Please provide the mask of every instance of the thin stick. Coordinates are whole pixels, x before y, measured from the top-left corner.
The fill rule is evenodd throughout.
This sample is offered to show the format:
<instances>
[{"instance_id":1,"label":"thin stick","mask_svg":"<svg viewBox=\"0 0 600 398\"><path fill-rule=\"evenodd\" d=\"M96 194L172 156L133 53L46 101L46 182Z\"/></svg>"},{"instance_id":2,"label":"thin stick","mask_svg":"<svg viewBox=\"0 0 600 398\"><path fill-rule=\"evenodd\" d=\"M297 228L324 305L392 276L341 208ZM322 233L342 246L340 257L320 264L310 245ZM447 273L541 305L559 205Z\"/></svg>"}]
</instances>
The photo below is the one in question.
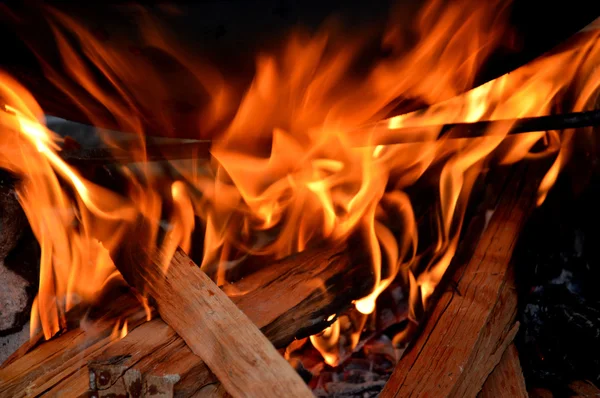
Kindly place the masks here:
<instances>
[{"instance_id":1,"label":"thin stick","mask_svg":"<svg viewBox=\"0 0 600 398\"><path fill-rule=\"evenodd\" d=\"M486 120L469 123L453 123L441 125L422 126L393 129L388 129L393 133L391 137L383 142L377 142L378 144L391 145L396 144L426 142L421 133L426 129L439 129L440 133L436 139L455 139L483 137L492 127L502 125L510 126L509 135L556 130L561 130L578 128L591 127L600 125L600 110L580 112L533 117L510 119L490 120Z\"/></svg>"},{"instance_id":2,"label":"thin stick","mask_svg":"<svg viewBox=\"0 0 600 398\"><path fill-rule=\"evenodd\" d=\"M600 125L600 110L581 112L515 119L488 120L469 123L452 123L448 124L390 129L390 137L376 143L384 145L425 142L422 133L425 129L437 129L441 131L436 139L456 139L481 137L494 126L502 125L511 126L508 135L555 130L590 127ZM211 146L214 141L205 140L199 141L171 144L154 144L146 147L146 161L153 161L187 159L209 159ZM68 151L61 152L61 157L70 164L98 164L129 163L141 160L133 157L129 152L122 150L113 150L105 148L97 148ZM355 132L358 139L357 146L363 146L372 145L372 143L362 141L358 134L364 132L366 128L361 128Z\"/></svg>"}]
</instances>

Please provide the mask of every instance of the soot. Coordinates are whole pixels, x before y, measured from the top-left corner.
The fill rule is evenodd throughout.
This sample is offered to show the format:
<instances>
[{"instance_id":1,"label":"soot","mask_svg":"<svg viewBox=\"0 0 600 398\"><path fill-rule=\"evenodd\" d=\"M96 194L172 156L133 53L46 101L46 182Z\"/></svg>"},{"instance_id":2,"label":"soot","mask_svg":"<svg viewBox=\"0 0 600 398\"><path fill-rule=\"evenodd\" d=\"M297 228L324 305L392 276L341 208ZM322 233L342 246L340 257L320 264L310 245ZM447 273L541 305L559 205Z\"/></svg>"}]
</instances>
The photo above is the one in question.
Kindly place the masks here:
<instances>
[{"instance_id":1,"label":"soot","mask_svg":"<svg viewBox=\"0 0 600 398\"><path fill-rule=\"evenodd\" d=\"M600 176L592 177L584 190L577 194L573 193L571 176L565 175L553 190L543 205L533 213L521 235L514 256L515 271L519 293L519 318L521 325L517 341L521 361L528 387L541 387L551 389L556 396L569 396L568 383L577 380L589 380L598 386L600 379Z\"/></svg>"}]
</instances>

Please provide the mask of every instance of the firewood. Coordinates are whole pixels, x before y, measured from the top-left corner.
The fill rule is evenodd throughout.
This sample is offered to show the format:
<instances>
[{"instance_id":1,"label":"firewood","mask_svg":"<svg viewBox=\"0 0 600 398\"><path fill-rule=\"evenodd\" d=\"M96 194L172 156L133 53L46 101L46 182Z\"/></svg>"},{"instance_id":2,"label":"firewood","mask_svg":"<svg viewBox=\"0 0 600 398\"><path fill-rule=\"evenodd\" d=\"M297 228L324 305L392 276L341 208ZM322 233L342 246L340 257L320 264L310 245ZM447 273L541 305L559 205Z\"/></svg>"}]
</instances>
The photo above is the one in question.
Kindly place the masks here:
<instances>
[{"instance_id":1,"label":"firewood","mask_svg":"<svg viewBox=\"0 0 600 398\"><path fill-rule=\"evenodd\" d=\"M528 398L528 395L519 359L518 351L513 343L506 350L499 363L487 379L478 397L483 398L509 397L512 398Z\"/></svg>"},{"instance_id":2,"label":"firewood","mask_svg":"<svg viewBox=\"0 0 600 398\"><path fill-rule=\"evenodd\" d=\"M474 254L468 263L454 271L455 290L442 292L436 305L431 308L431 312L420 335L411 344L404 357L400 360L382 393L381 397L422 396L449 397L474 397L480 390L488 376L500 360L507 346L512 342L517 330L515 323L517 299L513 283L513 275L509 266L513 249L522 225L535 203L535 190L538 184L533 180L539 178L538 168L530 164L526 173L516 172L510 179L486 230L479 241Z\"/></svg>"},{"instance_id":3,"label":"firewood","mask_svg":"<svg viewBox=\"0 0 600 398\"><path fill-rule=\"evenodd\" d=\"M600 110L591 111L501 120L485 120L474 122L452 123L435 126L427 126L428 129L440 131L438 139L456 139L480 137L491 130L492 126L503 124L510 127L509 135L542 131L557 130L595 126L600 123ZM177 160L182 159L210 159L211 140L194 141L184 141L177 143L168 143L147 145L145 149L145 161ZM79 149L62 151L60 155L67 162L76 166L105 165L119 163L132 163L140 160L127 151L115 148L111 149L103 148L81 148ZM378 143L388 145L423 142L423 127L404 127L395 130L388 140ZM372 130L374 126L362 126L350 134L356 146L372 145L371 137L367 141L363 141L365 130ZM270 147L270 142L266 141L261 145L266 148Z\"/></svg>"},{"instance_id":4,"label":"firewood","mask_svg":"<svg viewBox=\"0 0 600 398\"><path fill-rule=\"evenodd\" d=\"M172 328L158 318L139 327L119 342L107 348L98 356L88 363L90 388L99 397L105 397L114 395L149 396L157 396L168 397L176 395L180 397L188 397L206 386L217 383L217 379L199 357L192 353L183 340L179 338Z\"/></svg>"},{"instance_id":5,"label":"firewood","mask_svg":"<svg viewBox=\"0 0 600 398\"><path fill-rule=\"evenodd\" d=\"M600 397L600 389L595 385L589 381L578 380L580 381L575 381L569 384L569 389L573 391L575 397Z\"/></svg>"},{"instance_id":6,"label":"firewood","mask_svg":"<svg viewBox=\"0 0 600 398\"><path fill-rule=\"evenodd\" d=\"M0 396L20 397L31 396L60 391L72 391L74 386L85 387L88 377L85 366L88 360L97 355L105 347L116 340L112 336L116 321L115 312L109 312L105 315L84 328L73 329L36 347L28 346L29 352L23 353L21 357L13 358L0 369ZM146 320L146 313L134 298L125 295L119 303L114 303L118 310L122 320L127 320L129 329L134 329Z\"/></svg>"},{"instance_id":7,"label":"firewood","mask_svg":"<svg viewBox=\"0 0 600 398\"><path fill-rule=\"evenodd\" d=\"M236 283L236 289L243 292L250 290L247 294L231 297L234 302L262 331L277 348L284 348L295 338L301 338L320 331L331 322L331 315L340 313L350 305L352 301L368 293L372 285L368 267L352 266L350 253L342 246L308 250L271 264ZM130 377L125 380L121 371L123 366L141 376L142 380L151 379L156 383L168 383L175 375L181 379L173 385L173 394L177 396L189 396L193 392L209 385L218 386L215 375L203 373L206 367L200 358L192 353L188 346L167 326L171 334L155 334L163 337L162 346L166 354L163 358L155 346L144 343L145 329L149 329L151 325L143 325L137 333L133 332L101 354L95 363L90 363L90 373L97 372L96 364L104 362L105 368L117 368L104 376L105 384L93 386L100 397L112 392L105 387L119 384L121 392L131 388L128 384L136 379ZM126 363L105 364L110 358L128 356ZM175 362L167 358L179 358Z\"/></svg>"},{"instance_id":8,"label":"firewood","mask_svg":"<svg viewBox=\"0 0 600 398\"><path fill-rule=\"evenodd\" d=\"M311 396L310 391L302 379L277 351L269 341L252 322L227 296L184 252L179 249L174 253L165 275L161 261L162 253L147 253L142 246L121 252L129 254L121 261L116 261L117 266L127 281L132 285L152 298L162 319L177 332L195 354L205 362L231 395L236 397L247 396ZM144 242L143 229L132 236L141 236L140 242Z\"/></svg>"}]
</instances>

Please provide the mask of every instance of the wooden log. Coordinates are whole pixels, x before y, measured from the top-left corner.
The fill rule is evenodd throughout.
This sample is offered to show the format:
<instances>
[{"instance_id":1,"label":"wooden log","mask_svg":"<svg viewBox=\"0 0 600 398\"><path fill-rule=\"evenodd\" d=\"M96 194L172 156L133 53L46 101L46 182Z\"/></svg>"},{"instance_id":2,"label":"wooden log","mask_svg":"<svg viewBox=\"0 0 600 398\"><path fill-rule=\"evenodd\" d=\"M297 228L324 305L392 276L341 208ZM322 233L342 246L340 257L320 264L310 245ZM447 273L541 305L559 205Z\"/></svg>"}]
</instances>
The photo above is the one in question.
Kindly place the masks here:
<instances>
[{"instance_id":1,"label":"wooden log","mask_svg":"<svg viewBox=\"0 0 600 398\"><path fill-rule=\"evenodd\" d=\"M352 301L367 294L373 285L368 266L352 265L350 253L342 246L308 250L271 264L236 283L235 289L225 288L225 292L246 291L250 293L231 297L234 302L262 331L277 348L284 348L295 338L302 338L320 331L331 323L331 315L340 313L350 306ZM174 374L181 379L173 387L173 395L184 397L216 381L213 375L197 377L198 368L206 368L201 359L192 353L188 346L173 332L175 343L170 337L164 337L162 343L171 358L187 358L179 361L164 360L156 354L155 347L144 343L142 330L151 326L145 325L140 328L139 333L131 333L97 358L100 363L116 357L128 356L126 363L112 364L116 370L104 376L105 384L93 386L100 396L112 393L105 386L122 385L121 392L131 388L122 383L130 383L136 379L130 377L125 381L115 380L123 377L122 366L141 375L143 380L150 378L157 384L160 378L171 379ZM94 364L90 364L90 372L95 372ZM168 380L161 381L164 385Z\"/></svg>"},{"instance_id":2,"label":"wooden log","mask_svg":"<svg viewBox=\"0 0 600 398\"><path fill-rule=\"evenodd\" d=\"M294 338L302 338L320 331L331 323L331 315L340 313L350 306L352 301L367 294L373 285L368 268L352 264L350 254L344 246L309 250L278 261L247 277L235 284L235 290L250 293L232 297L237 306L258 326L269 340L278 348L286 347ZM163 338L163 347L167 347L171 358L187 358L179 361L163 360L155 354L155 347L144 343L142 330L151 326L143 325L138 333L131 333L97 358L100 362L127 355L127 363L114 364L113 367L125 366L146 378L156 380L164 375L176 375L181 379L173 387L173 395L187 397L193 392L215 382L214 375L206 378L194 376L199 367L205 367L201 359L192 353L188 346L173 332L175 343L168 337ZM101 397L111 392L105 387L120 383L113 377L122 378L121 368L106 375L104 385L93 386ZM90 372L95 372L94 364L90 364ZM131 383L132 377L123 383ZM121 390L131 388L124 385Z\"/></svg>"},{"instance_id":3,"label":"wooden log","mask_svg":"<svg viewBox=\"0 0 600 398\"><path fill-rule=\"evenodd\" d=\"M525 381L520 363L518 352L514 344L511 344L504 353L499 363L487 379L478 397L481 398L495 398L499 397L514 398L529 398L526 387Z\"/></svg>"},{"instance_id":4,"label":"wooden log","mask_svg":"<svg viewBox=\"0 0 600 398\"><path fill-rule=\"evenodd\" d=\"M161 253L149 253L144 250L144 246L136 246L134 250L123 251L129 255L122 258L126 261L116 261L117 266L127 281L133 286L149 295L155 301L160 317L177 332L195 354L201 358L218 378L229 393L235 397L250 396L312 396L306 384L269 341L252 322L227 296L182 250L176 250L165 274L161 261ZM144 243L142 228L139 242Z\"/></svg>"},{"instance_id":5,"label":"wooden log","mask_svg":"<svg viewBox=\"0 0 600 398\"><path fill-rule=\"evenodd\" d=\"M60 391L86 391L78 389L87 384L88 376L85 366L87 361L100 353L103 348L115 342L115 338L110 336L113 332L117 318L114 312L108 312L106 315L81 328L71 330L36 347L28 346L29 352L23 353L21 357L14 357L0 369L0 396L20 397L33 396ZM146 313L135 299L125 295L117 305L122 320L127 320L129 329L134 329L146 320Z\"/></svg>"},{"instance_id":6,"label":"wooden log","mask_svg":"<svg viewBox=\"0 0 600 398\"><path fill-rule=\"evenodd\" d=\"M535 166L530 164L525 173L520 169L508 181L505 192L501 195L500 202L478 244L474 254L468 263L455 270L453 279L457 288L453 291L442 292L437 304L430 309L431 313L420 335L412 343L404 357L400 360L380 397L426 396L445 397L474 397L480 390L488 376L500 360L506 348L512 341L516 333L515 321L517 302L512 273L509 266L513 248L525 219L535 204L535 191L540 174Z\"/></svg>"},{"instance_id":7,"label":"wooden log","mask_svg":"<svg viewBox=\"0 0 600 398\"><path fill-rule=\"evenodd\" d=\"M573 391L574 394L573 397L600 397L600 389L590 381L578 380L580 381L575 381L569 384L569 389Z\"/></svg>"},{"instance_id":8,"label":"wooden log","mask_svg":"<svg viewBox=\"0 0 600 398\"><path fill-rule=\"evenodd\" d=\"M118 395L129 396L160 396L165 397L174 395L174 384L178 386L177 396L190 396L206 385L215 383L217 379L203 362L189 350L183 341L179 338L172 328L165 324L161 319L157 318L139 327L119 342L108 347L98 356L88 363L90 388L98 397Z\"/></svg>"}]
</instances>

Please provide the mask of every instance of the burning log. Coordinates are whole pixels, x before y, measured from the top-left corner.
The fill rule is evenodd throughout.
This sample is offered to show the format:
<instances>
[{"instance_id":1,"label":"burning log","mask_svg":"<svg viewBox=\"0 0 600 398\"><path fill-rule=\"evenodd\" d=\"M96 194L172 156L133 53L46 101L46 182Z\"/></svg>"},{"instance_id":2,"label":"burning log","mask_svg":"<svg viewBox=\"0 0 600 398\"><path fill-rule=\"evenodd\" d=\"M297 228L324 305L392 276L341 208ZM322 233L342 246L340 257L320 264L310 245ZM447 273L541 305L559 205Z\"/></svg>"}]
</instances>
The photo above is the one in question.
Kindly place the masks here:
<instances>
[{"instance_id":1,"label":"burning log","mask_svg":"<svg viewBox=\"0 0 600 398\"><path fill-rule=\"evenodd\" d=\"M207 159L211 156L209 152L212 141L188 141L186 142L171 144L162 144L148 145L145 149L146 161L154 161L184 159ZM87 149L79 149L61 152L61 157L67 162L74 165L87 165L96 164L101 165L119 163L130 163L136 161L131 152L116 149L100 148L89 148Z\"/></svg>"},{"instance_id":2,"label":"burning log","mask_svg":"<svg viewBox=\"0 0 600 398\"><path fill-rule=\"evenodd\" d=\"M115 340L115 319L127 320L128 328L134 329L146 320L146 313L140 305L138 300L131 296L125 296L113 302L105 315L86 326L71 330L38 346L37 343L42 339L34 339L15 355L7 360L0 369L0 396L21 397L60 392L66 395L77 395L86 390L89 378L85 368L86 362L95 356L101 350Z\"/></svg>"},{"instance_id":3,"label":"burning log","mask_svg":"<svg viewBox=\"0 0 600 398\"><path fill-rule=\"evenodd\" d=\"M331 315L339 313L349 306L352 301L365 295L372 286L367 269L351 265L351 257L344 247L309 250L273 263L236 284L238 291L252 290L248 293L231 299L262 331L277 348L284 348L295 338L305 337L323 329L333 320ZM155 321L156 325L144 325L102 353L89 365L91 378L97 380L97 375L104 371L103 383L95 383L92 387L101 396L130 391L140 384L147 390L154 386L163 391L168 391L178 396L187 396L201 388L217 388L216 378L173 330L159 321ZM162 336L160 344L145 341L149 334ZM169 360L177 357L177 361Z\"/></svg>"},{"instance_id":4,"label":"burning log","mask_svg":"<svg viewBox=\"0 0 600 398\"><path fill-rule=\"evenodd\" d=\"M164 268L164 254L147 252L144 245L138 245L145 242L142 231L141 239L129 247L122 249L117 258L118 268L129 283L152 298L163 320L177 332L195 354L202 358L223 384L228 392L234 396L243 396L247 394L258 396L270 396L290 394L294 396L310 396L310 391L304 382L296 372L282 357L268 340L251 321L184 252L178 249Z\"/></svg>"},{"instance_id":5,"label":"burning log","mask_svg":"<svg viewBox=\"0 0 600 398\"><path fill-rule=\"evenodd\" d=\"M486 381L481 392L478 397L481 398L493 398L501 396L505 396L525 398L529 396L526 389L525 381L521 367L518 352L514 344L511 344L506 350L499 363Z\"/></svg>"},{"instance_id":6,"label":"burning log","mask_svg":"<svg viewBox=\"0 0 600 398\"><path fill-rule=\"evenodd\" d=\"M261 333L245 331L254 322L276 346L284 346L300 333L308 335L321 329L333 319L332 315L350 305L351 301L367 293L370 288L369 278L362 278L366 283L352 283L358 276L356 272L348 272L351 257L340 253L340 248L313 251L291 257L263 270L248 278L237 287L242 290L258 282L259 287L236 300L237 309L226 295L179 249L170 262L166 277L158 260L149 256L144 250L137 246L126 251L126 258L117 262L125 278L140 290L145 291L156 301L159 312L163 318L186 342L189 349L202 358L232 395L245 394L248 390L265 397L273 391L290 392L300 395L309 393L307 386ZM266 370L257 371L257 361L254 353L262 349L268 359L258 362ZM334 286L326 282L333 278L338 279ZM180 350L187 351L188 347L181 345ZM231 375L232 366L238 369ZM243 333L251 333L247 339ZM258 333L261 339L254 337Z\"/></svg>"},{"instance_id":7,"label":"burning log","mask_svg":"<svg viewBox=\"0 0 600 398\"><path fill-rule=\"evenodd\" d=\"M531 167L524 177L519 173L510 178L506 189L470 261L454 273L456 291L444 292L433 309L419 337L413 341L407 353L400 361L382 393L381 397L407 396L411 395L444 397L455 396L475 396L480 390L488 376L499 362L504 352L515 336L518 327L514 324L517 307L517 298L513 283L513 275L509 267L513 248L521 228L535 201L535 185L531 180L539 177L536 167Z\"/></svg>"}]
</instances>

